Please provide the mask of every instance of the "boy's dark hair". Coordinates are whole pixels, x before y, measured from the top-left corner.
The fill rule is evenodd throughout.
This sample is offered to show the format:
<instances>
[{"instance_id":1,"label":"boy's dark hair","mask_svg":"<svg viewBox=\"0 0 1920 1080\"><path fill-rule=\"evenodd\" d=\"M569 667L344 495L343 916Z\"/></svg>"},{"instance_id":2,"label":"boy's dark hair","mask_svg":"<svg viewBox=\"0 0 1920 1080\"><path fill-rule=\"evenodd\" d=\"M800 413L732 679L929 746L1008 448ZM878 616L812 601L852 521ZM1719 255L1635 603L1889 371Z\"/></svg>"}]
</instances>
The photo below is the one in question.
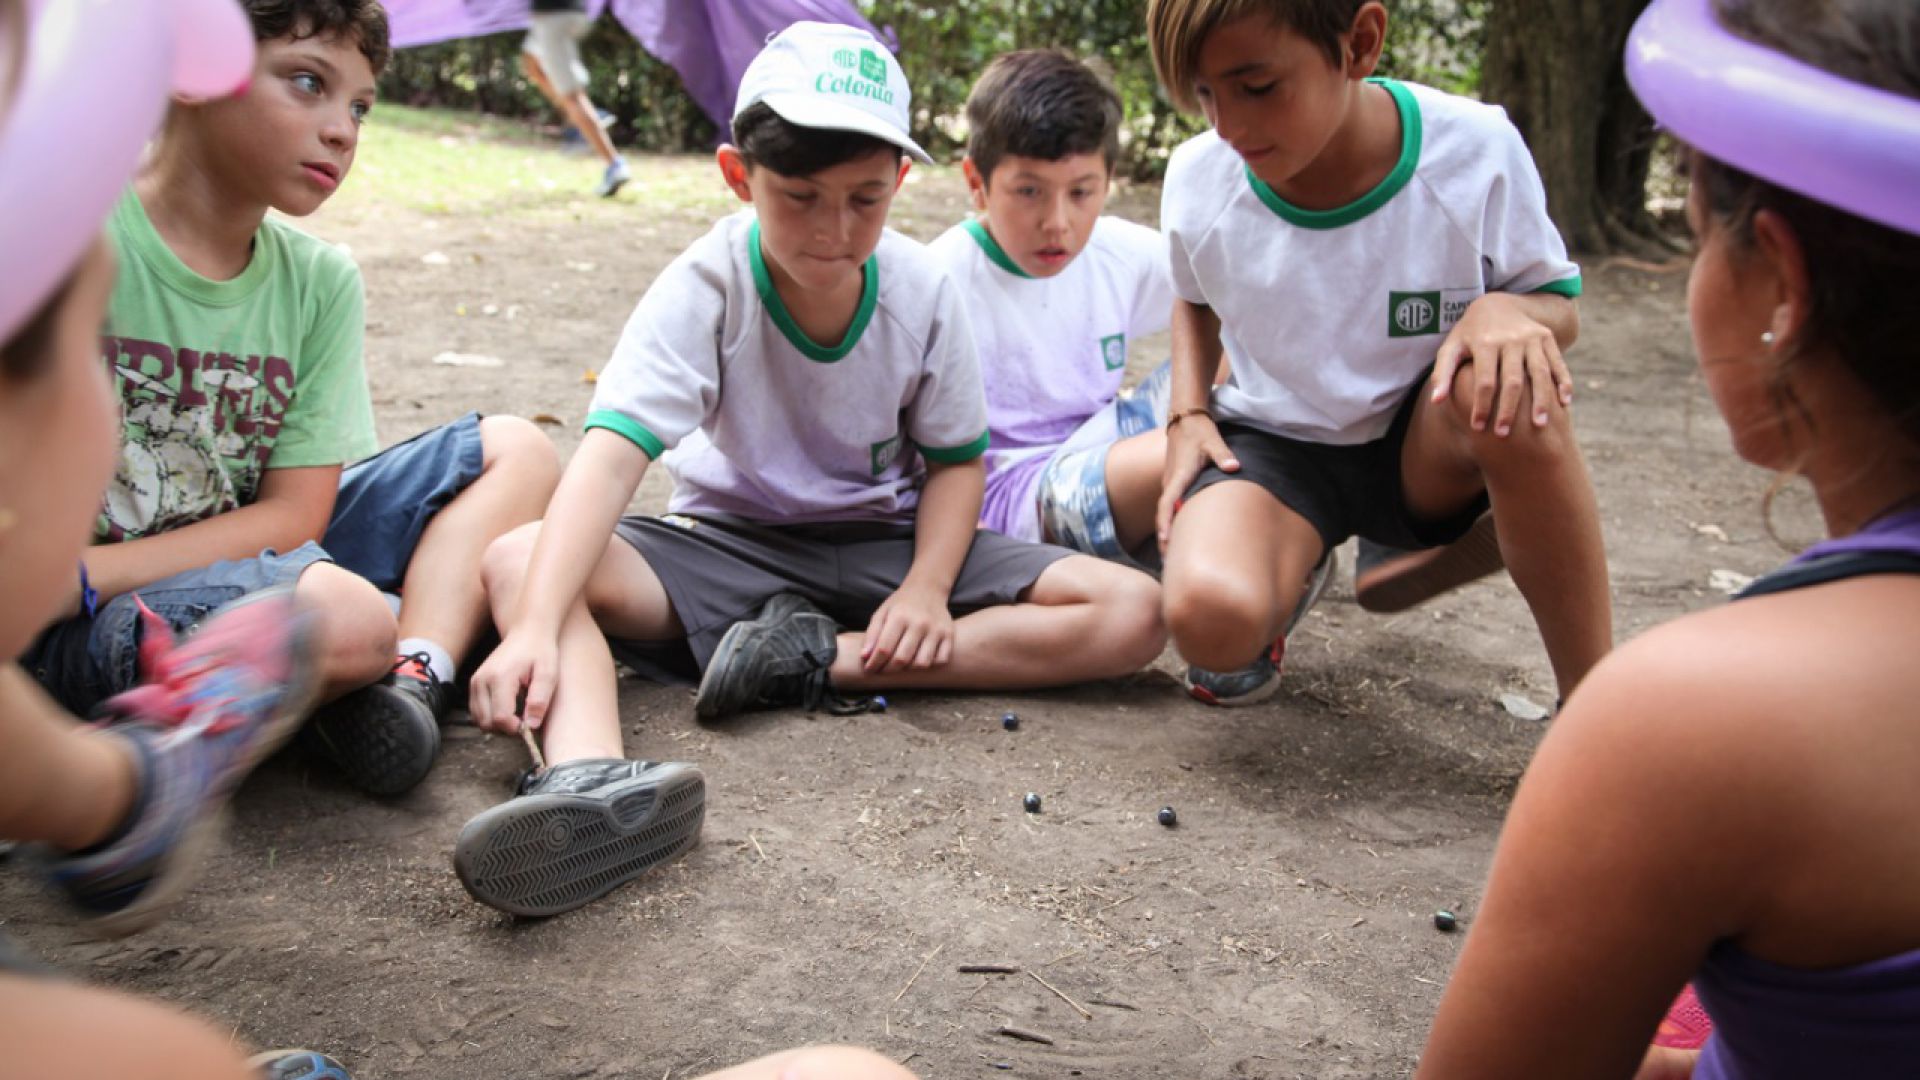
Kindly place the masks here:
<instances>
[{"instance_id":1,"label":"boy's dark hair","mask_svg":"<svg viewBox=\"0 0 1920 1080\"><path fill-rule=\"evenodd\" d=\"M1784 381L1787 370L1814 348L1830 352L1870 391L1915 447L1920 447L1920 310L1911 303L1911 282L1920 279L1920 237L1875 223L1786 190L1694 151L1689 165L1693 183L1700 185L1714 229L1726 229L1737 253L1752 249L1754 214L1768 209L1787 221L1800 245L1809 275L1810 309L1797 349L1780 356L1777 393L1781 406L1796 407ZM1920 6L1909 0L1855 0L1818 4L1795 0L1715 0L1718 17L1734 34L1854 82L1920 100Z\"/></svg>"},{"instance_id":2,"label":"boy's dark hair","mask_svg":"<svg viewBox=\"0 0 1920 1080\"><path fill-rule=\"evenodd\" d=\"M1008 155L1051 161L1098 150L1110 174L1119 157L1119 132L1123 116L1121 101L1113 86L1089 65L1060 49L1031 49L1000 55L986 67L967 99L965 111L969 132L967 153L984 182L989 182L994 168Z\"/></svg>"},{"instance_id":3,"label":"boy's dark hair","mask_svg":"<svg viewBox=\"0 0 1920 1080\"><path fill-rule=\"evenodd\" d=\"M864 158L878 151L891 151L897 164L903 152L899 146L876 137L858 132L805 127L788 122L764 102L758 102L734 118L732 125L732 143L740 152L748 165L763 167L783 176L806 177L839 165Z\"/></svg>"},{"instance_id":4,"label":"boy's dark hair","mask_svg":"<svg viewBox=\"0 0 1920 1080\"><path fill-rule=\"evenodd\" d=\"M383 72L391 56L387 14L378 0L242 0L258 42L285 37L297 40L315 37L331 38L344 35L356 42L376 77Z\"/></svg>"},{"instance_id":5,"label":"boy's dark hair","mask_svg":"<svg viewBox=\"0 0 1920 1080\"><path fill-rule=\"evenodd\" d=\"M1336 68L1342 64L1339 38L1351 28L1358 11L1368 0L1150 0L1146 17L1148 41L1158 79L1176 105L1189 111L1197 107L1192 91L1200 52L1208 36L1220 25L1248 15L1261 15L1315 44Z\"/></svg>"}]
</instances>

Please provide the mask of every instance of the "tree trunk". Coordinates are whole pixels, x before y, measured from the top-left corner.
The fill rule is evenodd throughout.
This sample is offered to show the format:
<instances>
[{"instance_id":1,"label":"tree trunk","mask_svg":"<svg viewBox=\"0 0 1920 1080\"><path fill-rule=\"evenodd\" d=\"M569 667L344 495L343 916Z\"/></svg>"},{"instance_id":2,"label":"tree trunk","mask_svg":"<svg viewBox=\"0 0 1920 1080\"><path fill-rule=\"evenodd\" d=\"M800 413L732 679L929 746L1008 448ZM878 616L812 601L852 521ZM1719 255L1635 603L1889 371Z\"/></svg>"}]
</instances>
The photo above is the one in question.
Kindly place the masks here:
<instances>
[{"instance_id":1,"label":"tree trunk","mask_svg":"<svg viewBox=\"0 0 1920 1080\"><path fill-rule=\"evenodd\" d=\"M1489 13L1482 79L1482 98L1503 105L1529 144L1546 189L1550 212L1572 250L1592 254L1624 249L1647 251L1655 241L1645 206L1645 187L1654 139L1653 123L1627 88L1622 57L1627 33L1649 0L1494 0Z\"/></svg>"}]
</instances>

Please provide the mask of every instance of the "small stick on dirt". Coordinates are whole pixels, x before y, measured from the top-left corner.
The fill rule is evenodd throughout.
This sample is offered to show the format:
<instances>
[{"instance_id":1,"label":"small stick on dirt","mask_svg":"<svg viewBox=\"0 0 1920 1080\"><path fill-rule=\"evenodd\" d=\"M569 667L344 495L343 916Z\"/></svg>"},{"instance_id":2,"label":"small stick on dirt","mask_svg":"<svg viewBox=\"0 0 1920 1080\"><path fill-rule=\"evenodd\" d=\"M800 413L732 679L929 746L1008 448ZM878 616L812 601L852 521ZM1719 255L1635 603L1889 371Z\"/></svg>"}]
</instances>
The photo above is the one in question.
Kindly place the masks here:
<instances>
[{"instance_id":1,"label":"small stick on dirt","mask_svg":"<svg viewBox=\"0 0 1920 1080\"><path fill-rule=\"evenodd\" d=\"M519 732L535 766L535 771L543 771L546 767L544 757L535 739L531 728L523 721L520 726Z\"/></svg>"},{"instance_id":2,"label":"small stick on dirt","mask_svg":"<svg viewBox=\"0 0 1920 1080\"><path fill-rule=\"evenodd\" d=\"M1055 1040L1046 1035L1009 1026L1000 1026L995 1033L1017 1040L1050 1046L1055 1045Z\"/></svg>"},{"instance_id":3,"label":"small stick on dirt","mask_svg":"<svg viewBox=\"0 0 1920 1080\"><path fill-rule=\"evenodd\" d=\"M1135 899L1134 895L1130 894L1106 905L1100 909L1102 913L1110 911Z\"/></svg>"},{"instance_id":4,"label":"small stick on dirt","mask_svg":"<svg viewBox=\"0 0 1920 1080\"><path fill-rule=\"evenodd\" d=\"M944 948L944 942L925 958L909 980L901 989L893 1000L893 1003L898 1003L905 994L917 980L920 975L933 958L939 954Z\"/></svg>"},{"instance_id":5,"label":"small stick on dirt","mask_svg":"<svg viewBox=\"0 0 1920 1080\"><path fill-rule=\"evenodd\" d=\"M912 1051L900 1059L899 1059L897 1063L904 1066L915 1057L919 1056L918 1051Z\"/></svg>"},{"instance_id":6,"label":"small stick on dirt","mask_svg":"<svg viewBox=\"0 0 1920 1080\"><path fill-rule=\"evenodd\" d=\"M1022 970L1019 966L1002 964L963 964L958 966L956 970L960 973L975 974L1017 974Z\"/></svg>"},{"instance_id":7,"label":"small stick on dirt","mask_svg":"<svg viewBox=\"0 0 1920 1080\"><path fill-rule=\"evenodd\" d=\"M1118 1009L1133 1012L1139 1011L1138 1007L1127 1003L1115 1000L1090 998L1088 1004Z\"/></svg>"},{"instance_id":8,"label":"small stick on dirt","mask_svg":"<svg viewBox=\"0 0 1920 1080\"><path fill-rule=\"evenodd\" d=\"M1092 1020L1092 1014L1087 1010L1036 973L1030 970L1027 973L1044 987L1070 1006L1086 1020Z\"/></svg>"},{"instance_id":9,"label":"small stick on dirt","mask_svg":"<svg viewBox=\"0 0 1920 1080\"><path fill-rule=\"evenodd\" d=\"M764 863L766 859L764 851L754 834L750 830L749 838L758 855L760 861Z\"/></svg>"},{"instance_id":10,"label":"small stick on dirt","mask_svg":"<svg viewBox=\"0 0 1920 1080\"><path fill-rule=\"evenodd\" d=\"M1041 968L1049 967L1063 960L1073 957L1081 955L1081 950L1076 949L1060 955L1040 965Z\"/></svg>"}]
</instances>

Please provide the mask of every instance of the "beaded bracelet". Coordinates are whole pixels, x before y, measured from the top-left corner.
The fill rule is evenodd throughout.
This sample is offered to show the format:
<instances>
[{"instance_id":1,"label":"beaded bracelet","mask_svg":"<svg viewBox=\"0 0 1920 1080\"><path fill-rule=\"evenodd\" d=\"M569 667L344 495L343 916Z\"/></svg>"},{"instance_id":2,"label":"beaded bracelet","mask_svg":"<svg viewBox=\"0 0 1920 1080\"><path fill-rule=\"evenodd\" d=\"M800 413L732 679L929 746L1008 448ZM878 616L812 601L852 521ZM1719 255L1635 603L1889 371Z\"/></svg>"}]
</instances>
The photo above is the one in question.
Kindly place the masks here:
<instances>
[{"instance_id":1,"label":"beaded bracelet","mask_svg":"<svg viewBox=\"0 0 1920 1080\"><path fill-rule=\"evenodd\" d=\"M1209 406L1199 406L1178 410L1170 414L1165 424L1165 429L1170 432L1180 421L1189 417L1199 415L1211 416Z\"/></svg>"}]
</instances>

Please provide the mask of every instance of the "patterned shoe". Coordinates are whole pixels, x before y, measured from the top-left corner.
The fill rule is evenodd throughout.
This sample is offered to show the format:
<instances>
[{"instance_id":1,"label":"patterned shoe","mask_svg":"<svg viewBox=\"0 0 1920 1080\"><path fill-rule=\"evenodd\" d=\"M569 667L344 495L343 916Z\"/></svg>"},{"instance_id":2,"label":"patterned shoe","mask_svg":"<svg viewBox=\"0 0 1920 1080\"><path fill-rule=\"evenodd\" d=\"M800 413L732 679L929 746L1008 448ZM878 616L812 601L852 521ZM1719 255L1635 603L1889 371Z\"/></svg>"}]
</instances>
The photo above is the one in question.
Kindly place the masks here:
<instances>
[{"instance_id":1,"label":"patterned shoe","mask_svg":"<svg viewBox=\"0 0 1920 1080\"><path fill-rule=\"evenodd\" d=\"M1480 515L1468 533L1447 546L1409 552L1363 540L1359 541L1355 580L1356 601L1365 611L1394 614L1505 568L1491 512Z\"/></svg>"},{"instance_id":2,"label":"patterned shoe","mask_svg":"<svg viewBox=\"0 0 1920 1080\"><path fill-rule=\"evenodd\" d=\"M704 822L705 778L694 765L615 759L585 759L558 764L524 778L519 796L477 815L461 830L454 852L455 870L472 898L498 910L520 916L549 916L576 909L693 847Z\"/></svg>"},{"instance_id":3,"label":"patterned shoe","mask_svg":"<svg viewBox=\"0 0 1920 1080\"><path fill-rule=\"evenodd\" d=\"M706 667L696 697L696 715L705 720L719 719L753 709L797 706L843 716L873 710L873 698L846 698L832 691L828 672L837 654L837 624L808 601L796 594L782 593L769 600L755 619L733 624L722 637Z\"/></svg>"},{"instance_id":4,"label":"patterned shoe","mask_svg":"<svg viewBox=\"0 0 1920 1080\"><path fill-rule=\"evenodd\" d=\"M320 709L302 735L301 744L334 762L351 785L375 795L388 796L401 794L419 784L429 772L440 750L440 719L447 710L451 687L431 677L425 652L399 657L392 671L380 681L350 693Z\"/></svg>"},{"instance_id":5,"label":"patterned shoe","mask_svg":"<svg viewBox=\"0 0 1920 1080\"><path fill-rule=\"evenodd\" d=\"M103 703L97 713L106 724L105 735L125 740L137 763L140 792L123 832L95 849L53 856L49 876L88 917L91 931L111 937L131 933L162 917L193 880L202 854L217 834L225 804L245 776L294 732L317 690L317 674L311 656L311 618L297 609L291 588L251 594L215 612L191 637L176 645L165 622L142 606L143 634L139 659L146 683Z\"/></svg>"},{"instance_id":6,"label":"patterned shoe","mask_svg":"<svg viewBox=\"0 0 1920 1080\"><path fill-rule=\"evenodd\" d=\"M248 1060L247 1065L265 1080L353 1080L342 1065L327 1055L305 1050L275 1050L256 1055Z\"/></svg>"},{"instance_id":7,"label":"patterned shoe","mask_svg":"<svg viewBox=\"0 0 1920 1080\"><path fill-rule=\"evenodd\" d=\"M1267 651L1246 667L1228 672L1216 672L1190 665L1183 681L1190 696L1206 704L1221 707L1238 707L1255 704L1272 696L1279 687L1288 635L1320 600L1338 565L1337 549L1330 549L1309 576L1302 597L1279 637Z\"/></svg>"}]
</instances>

